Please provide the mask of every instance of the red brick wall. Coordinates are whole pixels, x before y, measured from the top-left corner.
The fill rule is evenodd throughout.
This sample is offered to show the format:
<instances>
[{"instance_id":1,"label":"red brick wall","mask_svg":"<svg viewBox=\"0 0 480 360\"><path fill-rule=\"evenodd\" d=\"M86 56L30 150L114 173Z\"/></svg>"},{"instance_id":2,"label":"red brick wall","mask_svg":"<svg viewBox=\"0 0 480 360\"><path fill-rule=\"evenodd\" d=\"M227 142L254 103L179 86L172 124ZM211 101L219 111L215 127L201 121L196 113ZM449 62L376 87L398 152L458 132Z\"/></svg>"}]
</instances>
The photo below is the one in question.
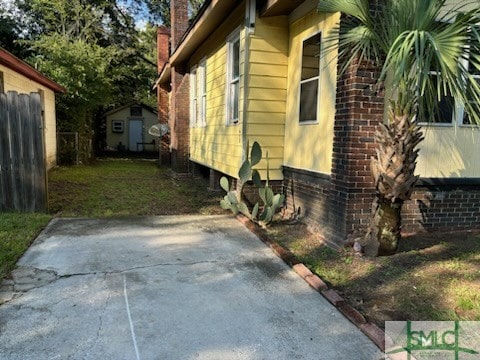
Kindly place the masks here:
<instances>
[{"instance_id":1,"label":"red brick wall","mask_svg":"<svg viewBox=\"0 0 480 360\"><path fill-rule=\"evenodd\" d=\"M160 74L165 64L169 61L170 49L170 29L164 26L158 26L157 31L157 73Z\"/></svg>"},{"instance_id":2,"label":"red brick wall","mask_svg":"<svg viewBox=\"0 0 480 360\"><path fill-rule=\"evenodd\" d=\"M250 205L253 205L258 202L261 206L263 203L260 197L258 188L252 183L254 182L248 181L243 188L243 193L245 201ZM283 181L274 180L276 181L269 181L269 188L270 186L275 194L280 193L284 193L283 185L284 185ZM241 183L238 179L234 179L234 185L236 190L239 191L241 187ZM265 180L261 182L265 185Z\"/></svg>"},{"instance_id":3,"label":"red brick wall","mask_svg":"<svg viewBox=\"0 0 480 360\"><path fill-rule=\"evenodd\" d=\"M188 28L189 24L188 19L188 0L171 0L170 4L171 10L171 38L172 50L176 49L180 41Z\"/></svg>"},{"instance_id":4,"label":"red brick wall","mask_svg":"<svg viewBox=\"0 0 480 360\"><path fill-rule=\"evenodd\" d=\"M171 96L169 124L171 135L170 144L172 169L179 173L187 173L189 170L189 79L184 65L172 65L171 70ZM182 38L188 27L188 0L171 0L171 51L173 52Z\"/></svg>"},{"instance_id":5,"label":"red brick wall","mask_svg":"<svg viewBox=\"0 0 480 360\"><path fill-rule=\"evenodd\" d=\"M330 181L330 176L292 168L284 167L284 177L287 212L291 214L297 214L300 220L305 223L313 230L326 235L325 225L329 223L329 215L330 211L329 207Z\"/></svg>"},{"instance_id":6,"label":"red brick wall","mask_svg":"<svg viewBox=\"0 0 480 360\"><path fill-rule=\"evenodd\" d=\"M423 186L421 183L415 190L410 201L406 202L402 210L402 230L406 232L456 230L480 229L480 187L473 185L461 185L453 186L449 185L439 186Z\"/></svg>"},{"instance_id":7,"label":"red brick wall","mask_svg":"<svg viewBox=\"0 0 480 360\"><path fill-rule=\"evenodd\" d=\"M383 95L377 91L377 79L379 74L376 68L367 62L358 66L354 63L337 81L336 116L335 117L331 181L329 210L327 232L338 241L342 241L352 231L365 229L368 224L374 192L374 186L370 171L370 159L375 153L374 134L376 127L383 119Z\"/></svg>"},{"instance_id":8,"label":"red brick wall","mask_svg":"<svg viewBox=\"0 0 480 360\"><path fill-rule=\"evenodd\" d=\"M157 30L157 55L158 75L162 71L169 58L169 44L170 30L163 26L159 26ZM170 89L169 86L157 86L157 98L158 118L159 124L168 124L169 116L169 93ZM170 151L169 147L170 141L170 135L166 134L160 141L160 164L170 164Z\"/></svg>"},{"instance_id":9,"label":"red brick wall","mask_svg":"<svg viewBox=\"0 0 480 360\"><path fill-rule=\"evenodd\" d=\"M170 107L170 118L169 123L171 134L171 160L173 170L180 173L187 173L189 170L189 77L186 73L184 68L178 67L172 67L171 71L172 81L172 93Z\"/></svg>"}]
</instances>

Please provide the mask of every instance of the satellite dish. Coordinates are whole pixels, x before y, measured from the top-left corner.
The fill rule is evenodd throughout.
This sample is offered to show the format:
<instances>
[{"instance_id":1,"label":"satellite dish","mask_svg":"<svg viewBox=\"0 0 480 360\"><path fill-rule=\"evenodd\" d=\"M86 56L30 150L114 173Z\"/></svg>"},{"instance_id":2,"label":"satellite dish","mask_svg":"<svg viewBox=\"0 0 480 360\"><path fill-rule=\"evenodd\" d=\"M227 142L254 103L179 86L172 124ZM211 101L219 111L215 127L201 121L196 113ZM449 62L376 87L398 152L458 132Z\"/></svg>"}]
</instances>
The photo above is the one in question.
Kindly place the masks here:
<instances>
[{"instance_id":1,"label":"satellite dish","mask_svg":"<svg viewBox=\"0 0 480 360\"><path fill-rule=\"evenodd\" d=\"M166 124L157 124L152 126L151 126L148 131L149 134L156 137L161 137L169 132L169 126Z\"/></svg>"}]
</instances>

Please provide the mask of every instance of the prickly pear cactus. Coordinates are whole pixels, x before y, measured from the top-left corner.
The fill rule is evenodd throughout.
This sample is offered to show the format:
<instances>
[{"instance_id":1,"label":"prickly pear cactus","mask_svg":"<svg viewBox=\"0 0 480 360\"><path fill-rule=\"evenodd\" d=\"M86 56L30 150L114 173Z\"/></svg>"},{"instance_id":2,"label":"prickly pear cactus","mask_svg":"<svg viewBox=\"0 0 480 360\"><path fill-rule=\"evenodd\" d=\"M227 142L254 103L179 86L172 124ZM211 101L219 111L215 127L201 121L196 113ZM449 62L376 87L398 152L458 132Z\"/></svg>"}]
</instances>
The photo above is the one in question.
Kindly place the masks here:
<instances>
[{"instance_id":1,"label":"prickly pear cactus","mask_svg":"<svg viewBox=\"0 0 480 360\"><path fill-rule=\"evenodd\" d=\"M247 157L240 168L238 175L242 185L239 194L235 191L230 191L230 185L226 177L220 178L220 185L227 193L220 202L221 207L227 210L231 210L235 214L242 213L250 219L262 225L267 225L271 223L275 214L283 205L285 198L283 194L275 194L269 184L269 166L268 151L266 155L267 167L267 179L264 187L259 173L253 166L257 165L262 159L262 150L260 145L255 141L251 149L250 154L247 152ZM259 190L259 195L263 203L262 207L257 202L253 207L252 212L250 212L248 207L243 200L243 187L250 179ZM247 150L249 145L247 141Z\"/></svg>"}]
</instances>

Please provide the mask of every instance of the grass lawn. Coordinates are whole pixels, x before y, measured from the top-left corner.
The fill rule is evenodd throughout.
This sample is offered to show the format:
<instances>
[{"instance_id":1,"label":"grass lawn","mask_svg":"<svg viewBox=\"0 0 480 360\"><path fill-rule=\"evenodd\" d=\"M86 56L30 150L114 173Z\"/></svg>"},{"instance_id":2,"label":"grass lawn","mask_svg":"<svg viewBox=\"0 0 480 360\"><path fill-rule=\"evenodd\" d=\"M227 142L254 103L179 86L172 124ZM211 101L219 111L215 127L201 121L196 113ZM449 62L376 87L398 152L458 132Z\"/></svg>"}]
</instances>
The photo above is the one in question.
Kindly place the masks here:
<instances>
[{"instance_id":1,"label":"grass lawn","mask_svg":"<svg viewBox=\"0 0 480 360\"><path fill-rule=\"evenodd\" d=\"M208 192L206 180L188 178L176 179L170 170L158 167L154 161L138 160L121 160L99 161L93 166L63 167L57 168L49 172L49 203L51 215L38 214L0 213L0 281L14 268L16 262L28 248L33 240L52 217L52 215L68 217L91 217L190 214L209 214L226 213L219 206L220 194Z\"/></svg>"},{"instance_id":2,"label":"grass lawn","mask_svg":"<svg viewBox=\"0 0 480 360\"><path fill-rule=\"evenodd\" d=\"M28 248L33 240L47 223L51 219L50 215L44 214L28 213L24 214L16 213L0 213L0 280L6 276L14 267L16 262Z\"/></svg>"},{"instance_id":3,"label":"grass lawn","mask_svg":"<svg viewBox=\"0 0 480 360\"><path fill-rule=\"evenodd\" d=\"M224 213L219 204L221 194L212 193L207 190L207 180L187 178L176 179L170 169L158 167L155 160L136 160L100 160L90 166L61 167L53 170L49 173L49 183L50 213L65 217L96 217L150 215L196 214L209 214Z\"/></svg>"},{"instance_id":4,"label":"grass lawn","mask_svg":"<svg viewBox=\"0 0 480 360\"><path fill-rule=\"evenodd\" d=\"M469 320L480 321L480 232L460 233L421 234L404 238L396 255L388 257L370 258L356 256L349 248L338 252L323 245L319 239L307 231L304 225L288 225L284 223L276 223L267 230L273 240L292 251L296 256L323 279L353 306L378 325L384 328L384 321L397 320Z\"/></svg>"}]
</instances>

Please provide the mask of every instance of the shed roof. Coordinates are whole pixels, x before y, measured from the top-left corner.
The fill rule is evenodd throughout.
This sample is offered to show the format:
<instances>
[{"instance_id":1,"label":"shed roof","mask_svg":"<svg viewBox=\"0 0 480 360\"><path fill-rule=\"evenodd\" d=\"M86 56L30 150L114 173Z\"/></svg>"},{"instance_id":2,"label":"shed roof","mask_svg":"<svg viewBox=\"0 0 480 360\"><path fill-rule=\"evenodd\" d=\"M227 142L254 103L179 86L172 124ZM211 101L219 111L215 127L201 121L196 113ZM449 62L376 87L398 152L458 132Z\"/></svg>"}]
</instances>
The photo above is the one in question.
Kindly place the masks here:
<instances>
[{"instance_id":1,"label":"shed roof","mask_svg":"<svg viewBox=\"0 0 480 360\"><path fill-rule=\"evenodd\" d=\"M131 102L129 103L124 105L113 109L109 111L104 114L105 116L110 115L111 115L124 109L133 106L140 106L146 109L154 114L157 114L157 111L155 109L150 106L140 102Z\"/></svg>"}]
</instances>

